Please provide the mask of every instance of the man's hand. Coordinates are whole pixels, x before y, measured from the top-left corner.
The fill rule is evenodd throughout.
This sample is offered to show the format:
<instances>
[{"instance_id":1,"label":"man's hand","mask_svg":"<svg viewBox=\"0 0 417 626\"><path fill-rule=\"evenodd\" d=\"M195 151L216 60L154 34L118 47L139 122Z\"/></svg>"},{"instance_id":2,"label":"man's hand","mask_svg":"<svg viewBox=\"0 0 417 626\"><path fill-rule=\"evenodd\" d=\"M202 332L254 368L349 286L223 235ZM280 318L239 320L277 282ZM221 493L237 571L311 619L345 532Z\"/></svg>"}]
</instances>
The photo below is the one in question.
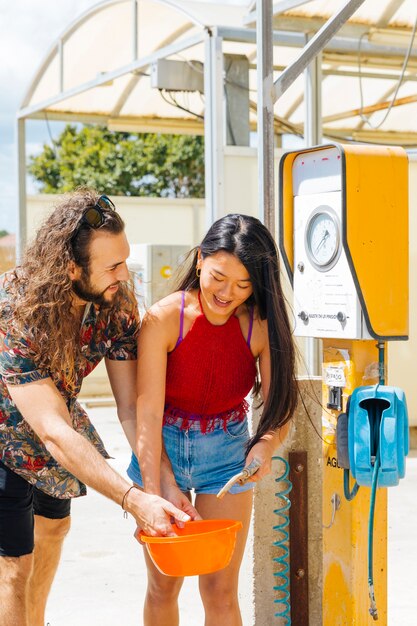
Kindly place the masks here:
<instances>
[{"instance_id":1,"label":"man's hand","mask_svg":"<svg viewBox=\"0 0 417 626\"><path fill-rule=\"evenodd\" d=\"M132 514L138 525L146 535L153 536L176 536L172 526L171 517L180 525L185 522L190 521L191 517L168 501L156 495L147 494L138 489L132 489L126 497L125 506L125 510Z\"/></svg>"},{"instance_id":2,"label":"man's hand","mask_svg":"<svg viewBox=\"0 0 417 626\"><path fill-rule=\"evenodd\" d=\"M162 494L164 498L170 502L179 509L188 515L189 515L192 520L201 520L201 517L186 495L179 489L178 485L174 482L165 483L165 485L163 481L162 486Z\"/></svg>"}]
</instances>

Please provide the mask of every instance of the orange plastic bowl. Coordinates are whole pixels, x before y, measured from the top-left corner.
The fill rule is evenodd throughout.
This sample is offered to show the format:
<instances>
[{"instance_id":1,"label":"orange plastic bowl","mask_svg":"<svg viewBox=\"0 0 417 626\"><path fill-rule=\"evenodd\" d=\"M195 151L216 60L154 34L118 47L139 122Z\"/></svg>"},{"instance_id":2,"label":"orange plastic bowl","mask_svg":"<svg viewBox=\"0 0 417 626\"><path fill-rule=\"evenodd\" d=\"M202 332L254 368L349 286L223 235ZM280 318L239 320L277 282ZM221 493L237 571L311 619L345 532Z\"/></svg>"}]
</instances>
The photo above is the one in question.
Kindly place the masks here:
<instances>
[{"instance_id":1,"label":"orange plastic bowl","mask_svg":"<svg viewBox=\"0 0 417 626\"><path fill-rule=\"evenodd\" d=\"M242 528L242 522L233 520L202 520L186 522L183 529L173 525L173 529L177 536L172 537L150 537L140 532L140 538L146 545L149 554L153 562L160 572L166 575L179 577L208 574L224 568L229 564L235 547L237 531Z\"/></svg>"}]
</instances>

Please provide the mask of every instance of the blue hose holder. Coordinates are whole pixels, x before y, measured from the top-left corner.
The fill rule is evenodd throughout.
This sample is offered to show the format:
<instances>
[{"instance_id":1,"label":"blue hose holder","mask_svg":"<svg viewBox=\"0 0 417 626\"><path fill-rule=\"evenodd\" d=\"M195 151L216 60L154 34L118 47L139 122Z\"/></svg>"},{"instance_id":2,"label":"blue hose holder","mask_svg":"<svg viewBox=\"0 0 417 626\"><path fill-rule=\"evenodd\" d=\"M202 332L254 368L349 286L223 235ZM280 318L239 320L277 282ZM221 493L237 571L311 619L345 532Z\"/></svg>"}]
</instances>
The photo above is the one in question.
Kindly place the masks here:
<instances>
[{"instance_id":1,"label":"blue hose holder","mask_svg":"<svg viewBox=\"0 0 417 626\"><path fill-rule=\"evenodd\" d=\"M380 460L380 466L378 478L378 487L396 486L405 475L405 458L409 450L408 415L404 391L400 388L390 386L376 385L358 387L354 390L350 399L348 429L349 464L351 473L359 485L371 486L375 460L378 453Z\"/></svg>"}]
</instances>

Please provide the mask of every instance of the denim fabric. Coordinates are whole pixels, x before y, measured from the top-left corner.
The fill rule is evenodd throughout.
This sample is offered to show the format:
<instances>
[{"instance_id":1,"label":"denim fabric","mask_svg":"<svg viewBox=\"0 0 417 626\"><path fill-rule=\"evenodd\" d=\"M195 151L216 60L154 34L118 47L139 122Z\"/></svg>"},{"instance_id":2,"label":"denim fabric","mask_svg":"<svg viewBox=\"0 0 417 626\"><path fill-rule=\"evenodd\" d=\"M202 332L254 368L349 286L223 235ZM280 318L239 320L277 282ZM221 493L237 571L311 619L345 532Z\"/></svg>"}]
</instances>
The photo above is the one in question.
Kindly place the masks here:
<instances>
[{"instance_id":1,"label":"denim fabric","mask_svg":"<svg viewBox=\"0 0 417 626\"><path fill-rule=\"evenodd\" d=\"M203 434L197 421L184 431L175 425L164 425L163 434L166 451L169 457L178 487L184 492L194 490L196 494L216 494L230 478L242 470L245 464L245 447L249 437L246 417L243 421L228 422L225 431L220 423L212 432ZM127 473L132 481L141 486L143 484L137 457L133 454ZM254 483L250 482L243 485L235 484L230 491L231 495L249 490L254 487Z\"/></svg>"}]
</instances>

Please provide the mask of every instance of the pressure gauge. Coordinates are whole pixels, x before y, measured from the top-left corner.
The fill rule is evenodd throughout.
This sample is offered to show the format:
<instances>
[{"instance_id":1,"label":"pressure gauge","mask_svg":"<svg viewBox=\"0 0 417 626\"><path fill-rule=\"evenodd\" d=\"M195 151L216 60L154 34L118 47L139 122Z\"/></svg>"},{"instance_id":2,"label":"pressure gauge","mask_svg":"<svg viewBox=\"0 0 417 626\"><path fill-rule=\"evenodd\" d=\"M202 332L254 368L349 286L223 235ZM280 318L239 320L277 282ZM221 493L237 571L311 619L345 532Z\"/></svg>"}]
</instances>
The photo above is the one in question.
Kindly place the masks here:
<instances>
[{"instance_id":1,"label":"pressure gauge","mask_svg":"<svg viewBox=\"0 0 417 626\"><path fill-rule=\"evenodd\" d=\"M340 225L339 220L335 212L330 206L323 205L316 208L309 218L306 228L305 235L305 243L308 257L313 266L320 271L327 271L333 267L339 258L341 248Z\"/></svg>"}]
</instances>

